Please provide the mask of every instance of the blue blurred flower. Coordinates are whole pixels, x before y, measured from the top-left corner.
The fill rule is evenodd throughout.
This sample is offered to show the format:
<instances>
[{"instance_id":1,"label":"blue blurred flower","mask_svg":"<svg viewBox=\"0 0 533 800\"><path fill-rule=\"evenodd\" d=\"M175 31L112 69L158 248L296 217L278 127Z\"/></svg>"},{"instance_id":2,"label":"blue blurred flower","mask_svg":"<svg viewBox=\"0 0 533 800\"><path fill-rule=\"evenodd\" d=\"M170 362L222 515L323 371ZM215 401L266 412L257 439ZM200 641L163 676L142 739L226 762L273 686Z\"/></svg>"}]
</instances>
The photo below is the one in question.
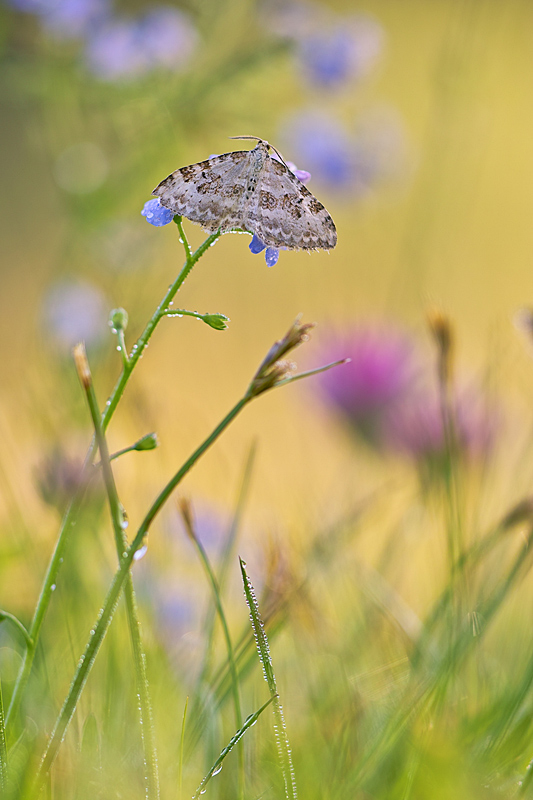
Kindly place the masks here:
<instances>
[{"instance_id":1,"label":"blue blurred flower","mask_svg":"<svg viewBox=\"0 0 533 800\"><path fill-rule=\"evenodd\" d=\"M64 39L79 38L87 35L98 26L110 15L111 11L109 0L49 0L45 2L41 1L41 8L36 10L40 16L43 27L56 36Z\"/></svg>"},{"instance_id":2,"label":"blue blurred flower","mask_svg":"<svg viewBox=\"0 0 533 800\"><path fill-rule=\"evenodd\" d=\"M341 124L330 116L317 110L299 112L291 117L283 127L282 138L287 141L287 145L297 156L300 161L308 166L316 179L323 183L342 190L350 189L359 182L368 180L368 176L364 172L364 164L359 164L352 140Z\"/></svg>"},{"instance_id":3,"label":"blue blurred flower","mask_svg":"<svg viewBox=\"0 0 533 800\"><path fill-rule=\"evenodd\" d=\"M406 162L406 152L402 127L396 115L387 109L380 109L359 120L358 127L353 133L349 132L339 120L317 109L308 109L291 115L282 126L281 137L302 162L307 165L317 180L335 190L360 195L367 193L377 181L401 175Z\"/></svg>"},{"instance_id":4,"label":"blue blurred flower","mask_svg":"<svg viewBox=\"0 0 533 800\"><path fill-rule=\"evenodd\" d=\"M174 213L161 205L159 198L154 198L145 203L141 212L141 215L145 217L150 224L157 227L161 227L171 223L174 217Z\"/></svg>"},{"instance_id":5,"label":"blue blurred flower","mask_svg":"<svg viewBox=\"0 0 533 800\"><path fill-rule=\"evenodd\" d=\"M50 0L4 0L8 5L17 10L26 13L32 13L36 14L45 13L49 10L52 4Z\"/></svg>"},{"instance_id":6,"label":"blue blurred flower","mask_svg":"<svg viewBox=\"0 0 533 800\"><path fill-rule=\"evenodd\" d=\"M315 31L303 36L298 43L297 53L304 73L308 80L321 88L330 89L341 85L351 78L361 78L368 73L375 64L382 50L383 44L383 30L377 21L362 15L340 20L333 25L323 28L318 27Z\"/></svg>"},{"instance_id":7,"label":"blue blurred flower","mask_svg":"<svg viewBox=\"0 0 533 800\"><path fill-rule=\"evenodd\" d=\"M198 44L198 34L189 18L177 8L169 6L161 6L153 9L140 20L142 47L148 61L153 68L161 67L176 71L183 69L190 61Z\"/></svg>"},{"instance_id":8,"label":"blue blurred flower","mask_svg":"<svg viewBox=\"0 0 533 800\"><path fill-rule=\"evenodd\" d=\"M105 80L113 80L136 77L148 69L147 59L140 45L141 34L138 21L131 19L111 19L104 25L98 28L87 41L85 55L88 68L92 73Z\"/></svg>"},{"instance_id":9,"label":"blue blurred flower","mask_svg":"<svg viewBox=\"0 0 533 800\"><path fill-rule=\"evenodd\" d=\"M70 279L63 279L52 285L46 293L43 302L43 314L46 331L60 347L68 350L79 341L84 341L88 344L98 344L100 340L107 336L107 329L108 306L102 292L95 286L87 282Z\"/></svg>"},{"instance_id":10,"label":"blue blurred flower","mask_svg":"<svg viewBox=\"0 0 533 800\"><path fill-rule=\"evenodd\" d=\"M187 16L177 9L169 6L161 6L136 19L116 18L97 28L87 40L86 59L89 70L102 79L111 81L138 77L154 69L163 68L178 71L186 66L193 54L198 42L197 32Z\"/></svg>"},{"instance_id":11,"label":"blue blurred flower","mask_svg":"<svg viewBox=\"0 0 533 800\"><path fill-rule=\"evenodd\" d=\"M373 323L360 326L338 337L329 344L321 360L332 361L342 358L349 358L350 362L322 374L319 379L324 398L328 405L345 419L361 437L374 446L381 448L387 444L389 415L406 397L415 377L414 343L404 330L390 323Z\"/></svg>"}]
</instances>

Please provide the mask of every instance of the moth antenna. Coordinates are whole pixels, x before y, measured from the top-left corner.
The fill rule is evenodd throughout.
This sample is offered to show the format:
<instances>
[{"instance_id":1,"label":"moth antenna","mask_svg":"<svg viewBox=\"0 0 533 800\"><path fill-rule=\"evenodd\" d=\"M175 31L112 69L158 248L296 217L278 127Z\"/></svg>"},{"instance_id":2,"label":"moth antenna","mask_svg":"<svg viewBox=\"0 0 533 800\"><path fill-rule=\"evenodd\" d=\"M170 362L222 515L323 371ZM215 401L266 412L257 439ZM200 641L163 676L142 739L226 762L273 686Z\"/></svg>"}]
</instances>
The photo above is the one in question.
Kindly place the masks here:
<instances>
[{"instance_id":1,"label":"moth antenna","mask_svg":"<svg viewBox=\"0 0 533 800\"><path fill-rule=\"evenodd\" d=\"M253 140L258 142L262 142L266 141L264 140L259 137L258 137L251 135L241 135L239 136L232 136L228 137L229 139L244 140ZM270 146L268 142L264 142L269 146Z\"/></svg>"},{"instance_id":2,"label":"moth antenna","mask_svg":"<svg viewBox=\"0 0 533 800\"><path fill-rule=\"evenodd\" d=\"M249 135L243 135L239 136L234 136L228 137L229 139L248 140L253 140L258 142L262 142L265 144L276 153L282 163L289 169L283 157L279 151L275 147L265 140L255 136Z\"/></svg>"}]
</instances>

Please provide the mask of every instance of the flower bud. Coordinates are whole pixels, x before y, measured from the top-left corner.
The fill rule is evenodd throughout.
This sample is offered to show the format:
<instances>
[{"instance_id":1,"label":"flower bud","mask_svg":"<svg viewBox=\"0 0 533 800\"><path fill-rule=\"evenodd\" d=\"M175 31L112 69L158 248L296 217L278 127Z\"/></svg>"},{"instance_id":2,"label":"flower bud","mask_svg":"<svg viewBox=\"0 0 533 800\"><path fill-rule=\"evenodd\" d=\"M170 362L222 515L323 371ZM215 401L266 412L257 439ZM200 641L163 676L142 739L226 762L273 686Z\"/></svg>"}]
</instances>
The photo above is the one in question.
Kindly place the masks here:
<instances>
[{"instance_id":1,"label":"flower bud","mask_svg":"<svg viewBox=\"0 0 533 800\"><path fill-rule=\"evenodd\" d=\"M128 323L128 315L127 311L123 308L115 308L110 313L109 320L109 324L114 334L120 331L125 331L127 327Z\"/></svg>"},{"instance_id":2,"label":"flower bud","mask_svg":"<svg viewBox=\"0 0 533 800\"><path fill-rule=\"evenodd\" d=\"M153 432L144 436L137 442L135 444L133 448L136 451L145 451L152 450L158 447L159 443L157 435L155 432Z\"/></svg>"},{"instance_id":3,"label":"flower bud","mask_svg":"<svg viewBox=\"0 0 533 800\"><path fill-rule=\"evenodd\" d=\"M204 314L201 318L206 324L213 328L217 330L224 330L228 328L229 318L223 314Z\"/></svg>"}]
</instances>

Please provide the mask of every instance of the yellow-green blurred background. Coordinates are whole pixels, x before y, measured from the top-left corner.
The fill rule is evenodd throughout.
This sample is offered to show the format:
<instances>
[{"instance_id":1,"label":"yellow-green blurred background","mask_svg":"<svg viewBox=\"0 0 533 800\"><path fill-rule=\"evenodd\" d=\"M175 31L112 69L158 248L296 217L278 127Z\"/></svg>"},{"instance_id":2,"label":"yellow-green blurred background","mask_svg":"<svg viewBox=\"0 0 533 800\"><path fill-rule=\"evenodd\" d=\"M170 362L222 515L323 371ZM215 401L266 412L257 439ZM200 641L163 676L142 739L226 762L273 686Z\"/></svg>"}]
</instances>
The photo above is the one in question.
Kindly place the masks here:
<instances>
[{"instance_id":1,"label":"yellow-green blurred background","mask_svg":"<svg viewBox=\"0 0 533 800\"><path fill-rule=\"evenodd\" d=\"M512 324L516 313L533 299L533 6L529 0L388 0L309 3L191 0L176 5L196 31L194 51L179 69L160 67L124 77L104 77L88 67L83 36L62 36L42 22L42 4L13 0L0 8L0 173L2 177L0 319L0 506L2 569L0 604L28 618L60 520L63 497L51 504L43 499L42 485L55 453L81 460L91 437L90 420L66 342L54 328L55 290L74 281L93 299L97 331L87 343L98 398L102 407L120 372L120 358L106 320L109 310L120 305L129 311L128 344L132 345L183 263L176 226L154 228L139 214L155 185L174 169L241 146L226 137L249 133L268 140L301 169L308 169L292 125L298 118L311 145L315 121L328 121L377 168L347 185L314 173L308 188L327 206L338 227L338 246L330 253L283 252L273 269L248 250L248 236L226 235L201 259L176 300L176 307L227 314L232 324L222 333L187 318L162 320L107 432L112 451L122 448L155 429L162 445L152 452L130 454L116 463L117 488L134 530L159 489L239 398L266 352L299 313L318 324L311 341L294 354L302 369L320 364L329 338L360 323L390 321L411 331L432 365L435 356L425 322L428 307L441 308L454 323L456 372L489 383L502 409L501 437L491 463L470 473L466 484L474 500L465 517L476 533L529 492L533 476L531 402L533 369L526 335ZM306 544L359 503L371 503L353 564L380 554L392 584L419 614L436 591L444 558L442 520L432 504L424 505L417 492L416 473L410 460L376 454L329 413L313 378L266 395L252 404L188 477L181 489L198 507L223 516L234 506L250 446L257 448L240 551L260 571L266 540L290 554L289 580L304 575ZM322 27L349 25L357 17L374 33L367 64L331 85L322 85L305 72L299 48L314 19ZM329 622L322 641L313 644L318 673L330 668L320 660L344 627L354 580L351 572L324 591L320 612ZM153 527L143 569L165 571L169 543L184 537L173 505ZM62 687L87 635L84 626L73 631L58 684ZM509 671L520 647L502 624L497 651ZM112 6L123 19L139 19L150 7L140 1ZM114 555L109 528L109 542L98 581L111 577ZM106 517L101 508L94 521L100 542L106 541ZM202 229L184 221L193 246L204 240ZM524 590L510 612L521 612L531 590ZM176 570L200 577L174 553ZM97 607L96 600L81 612L88 627ZM398 551L382 554L396 529ZM17 668L4 656L8 684ZM300 699L296 692L289 703L297 720ZM188 632L189 660L194 661L194 633Z\"/></svg>"},{"instance_id":2,"label":"yellow-green blurred background","mask_svg":"<svg viewBox=\"0 0 533 800\"><path fill-rule=\"evenodd\" d=\"M455 323L458 371L489 377L506 404L508 440L499 477L490 487L488 514L527 490L532 471L522 459L520 476L510 475L529 440L530 359L511 318L531 298L532 200L531 88L533 11L529 2L447 1L298 4L297 23L287 23L289 4L189 2L179 7L199 31L196 51L182 71L158 69L140 77L102 80L84 65L82 39L57 37L40 23L39 14L2 7L2 223L1 358L2 515L8 518L18 506L41 558L57 528L57 515L44 504L37 489L43 464L55 448L81 458L91 429L67 347L52 337L47 309L51 288L60 280L78 280L103 294L103 331L97 345L88 344L98 396L102 405L119 372L119 358L104 319L108 309L123 305L131 315L127 338L131 346L183 260L174 226L151 228L139 214L154 185L173 169L239 145L226 137L248 132L268 139L297 162L286 127L295 114L323 115L355 138L363 131L385 160L384 172L362 187L339 188L313 177L309 186L328 207L338 227L338 245L332 253L282 253L274 269L249 252L247 237L226 235L200 262L175 303L189 309L227 313L232 325L222 334L187 318L163 320L133 378L109 431L111 449L119 449L150 430L158 431L160 450L123 459L116 468L121 498L135 523L156 491L237 399L266 351L299 313L318 324L312 342L297 354L303 366L317 365L327 335L362 320L389 319L407 324L424 344L427 307L441 307ZM409 480L409 467L377 459L352 441L323 408L312 380L264 397L250 407L185 482L186 493L219 506L232 505L250 443L259 445L249 511L258 530L303 536L308 525L331 517L389 479ZM317 12L334 25L361 14L380 30L379 49L370 69L329 88L312 83L297 60L297 34ZM116 14L141 15L147 8L140 3L116 7ZM202 242L202 230L185 222L193 245ZM34 586L21 602L31 604Z\"/></svg>"}]
</instances>

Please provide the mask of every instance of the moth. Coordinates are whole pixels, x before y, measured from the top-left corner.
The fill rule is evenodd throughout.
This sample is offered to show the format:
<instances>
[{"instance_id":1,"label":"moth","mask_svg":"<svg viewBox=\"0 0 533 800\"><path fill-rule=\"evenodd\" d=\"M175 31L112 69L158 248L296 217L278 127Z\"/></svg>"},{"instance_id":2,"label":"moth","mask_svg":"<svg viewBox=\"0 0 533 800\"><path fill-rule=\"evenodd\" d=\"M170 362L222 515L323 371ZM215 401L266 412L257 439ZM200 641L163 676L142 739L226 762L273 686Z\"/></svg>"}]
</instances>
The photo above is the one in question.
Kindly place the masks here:
<instances>
[{"instance_id":1,"label":"moth","mask_svg":"<svg viewBox=\"0 0 533 800\"><path fill-rule=\"evenodd\" d=\"M251 136L229 137L254 140L258 143L252 150L231 152L215 156L201 162L180 168L168 176L151 193L158 197L162 206L200 225L207 231L212 232L239 229L256 235L267 247L311 250L335 248L337 240L336 227L330 215L324 207L288 167L277 150L265 140ZM279 160L270 155L270 149L277 154Z\"/></svg>"}]
</instances>

